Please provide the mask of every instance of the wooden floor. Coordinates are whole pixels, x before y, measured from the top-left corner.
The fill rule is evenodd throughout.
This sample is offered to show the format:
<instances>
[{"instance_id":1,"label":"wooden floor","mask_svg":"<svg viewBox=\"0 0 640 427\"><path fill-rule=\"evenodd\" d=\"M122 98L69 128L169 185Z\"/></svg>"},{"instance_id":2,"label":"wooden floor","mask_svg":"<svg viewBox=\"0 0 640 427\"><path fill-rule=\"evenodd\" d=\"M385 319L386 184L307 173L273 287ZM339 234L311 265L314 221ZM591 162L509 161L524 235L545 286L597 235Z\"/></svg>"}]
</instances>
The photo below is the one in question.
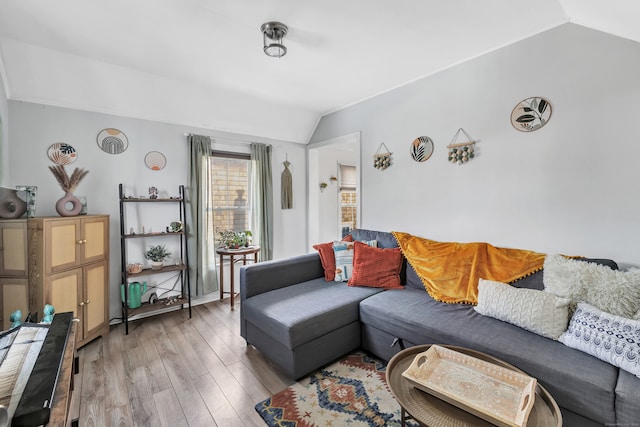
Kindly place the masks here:
<instances>
[{"instance_id":1,"label":"wooden floor","mask_svg":"<svg viewBox=\"0 0 640 427\"><path fill-rule=\"evenodd\" d=\"M231 311L227 303L213 302L193 307L193 317L189 320L187 309L131 322L128 336L124 334L124 325L115 326L107 337L95 340L79 350L80 373L76 376L72 414L79 415L80 426L171 426L214 426L225 427L266 425L253 409L255 404L294 383L275 370L254 347L248 347L240 336L239 309Z\"/></svg>"}]
</instances>

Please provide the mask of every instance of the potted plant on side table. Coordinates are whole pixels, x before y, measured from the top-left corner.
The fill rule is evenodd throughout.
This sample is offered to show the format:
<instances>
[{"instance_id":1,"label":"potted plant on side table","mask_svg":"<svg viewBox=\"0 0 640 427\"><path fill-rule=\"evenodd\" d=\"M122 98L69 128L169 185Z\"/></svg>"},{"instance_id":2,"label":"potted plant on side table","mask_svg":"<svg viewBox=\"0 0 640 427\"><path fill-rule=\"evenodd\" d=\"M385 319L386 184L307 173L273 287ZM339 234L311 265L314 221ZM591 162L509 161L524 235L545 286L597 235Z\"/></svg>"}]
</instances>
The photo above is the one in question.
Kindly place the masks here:
<instances>
[{"instance_id":1,"label":"potted plant on side table","mask_svg":"<svg viewBox=\"0 0 640 427\"><path fill-rule=\"evenodd\" d=\"M171 253L167 251L164 245L157 245L149 247L144 253L145 258L151 261L151 270L158 270L162 268L164 259L171 255Z\"/></svg>"},{"instance_id":2,"label":"potted plant on side table","mask_svg":"<svg viewBox=\"0 0 640 427\"><path fill-rule=\"evenodd\" d=\"M218 230L219 238L218 240L223 244L225 249L239 249L247 247L251 244L252 234L250 230L241 231L227 230Z\"/></svg>"}]
</instances>

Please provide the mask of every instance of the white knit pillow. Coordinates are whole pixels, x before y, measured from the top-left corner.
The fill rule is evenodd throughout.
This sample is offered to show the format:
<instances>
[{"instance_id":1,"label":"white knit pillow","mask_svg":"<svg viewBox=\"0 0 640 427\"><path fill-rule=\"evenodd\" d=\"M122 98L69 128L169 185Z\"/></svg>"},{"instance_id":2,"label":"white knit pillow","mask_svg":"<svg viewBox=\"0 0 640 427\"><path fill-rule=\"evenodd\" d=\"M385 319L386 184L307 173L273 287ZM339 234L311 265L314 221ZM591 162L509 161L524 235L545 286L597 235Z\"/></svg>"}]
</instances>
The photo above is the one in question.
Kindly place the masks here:
<instances>
[{"instance_id":1,"label":"white knit pillow","mask_svg":"<svg viewBox=\"0 0 640 427\"><path fill-rule=\"evenodd\" d=\"M518 288L503 283L480 279L478 289L478 303L475 309L478 313L510 323L545 337L556 340L567 328L569 317L568 306L571 300L548 293L534 289Z\"/></svg>"},{"instance_id":2,"label":"white knit pillow","mask_svg":"<svg viewBox=\"0 0 640 427\"><path fill-rule=\"evenodd\" d=\"M614 270L607 266L594 263L565 258L561 255L547 255L544 264L543 276L544 290L559 296L571 299L574 304L584 301L608 313L628 318L634 318L640 307L640 270L634 269L626 271Z\"/></svg>"}]
</instances>

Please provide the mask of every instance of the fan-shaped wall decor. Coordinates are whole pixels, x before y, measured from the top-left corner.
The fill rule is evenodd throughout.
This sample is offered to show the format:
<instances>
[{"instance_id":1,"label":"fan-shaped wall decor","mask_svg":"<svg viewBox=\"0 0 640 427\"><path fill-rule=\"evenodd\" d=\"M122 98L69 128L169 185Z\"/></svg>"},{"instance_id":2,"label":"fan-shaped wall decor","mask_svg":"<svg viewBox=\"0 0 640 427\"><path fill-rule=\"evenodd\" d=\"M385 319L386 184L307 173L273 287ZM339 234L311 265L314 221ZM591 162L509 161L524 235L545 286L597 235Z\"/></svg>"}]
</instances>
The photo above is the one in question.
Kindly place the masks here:
<instances>
[{"instance_id":1,"label":"fan-shaped wall decor","mask_svg":"<svg viewBox=\"0 0 640 427\"><path fill-rule=\"evenodd\" d=\"M55 163L59 165L65 165L73 163L77 160L77 153L74 147L68 144L64 143L53 143L48 149L47 153L50 160Z\"/></svg>"},{"instance_id":2,"label":"fan-shaped wall decor","mask_svg":"<svg viewBox=\"0 0 640 427\"><path fill-rule=\"evenodd\" d=\"M166 165L166 157L161 153L156 151L148 152L145 158L145 164L149 169L154 170L159 170L163 169Z\"/></svg>"},{"instance_id":3,"label":"fan-shaped wall decor","mask_svg":"<svg viewBox=\"0 0 640 427\"><path fill-rule=\"evenodd\" d=\"M413 141L410 148L410 152L411 156L415 161L419 162L423 162L429 159L433 153L434 147L433 141L429 137L425 136L420 136Z\"/></svg>"},{"instance_id":4,"label":"fan-shaped wall decor","mask_svg":"<svg viewBox=\"0 0 640 427\"><path fill-rule=\"evenodd\" d=\"M97 143L100 148L105 152L111 154L119 154L125 151L128 147L128 139L124 133L117 129L111 128L106 128L99 133L97 137Z\"/></svg>"},{"instance_id":5,"label":"fan-shaped wall decor","mask_svg":"<svg viewBox=\"0 0 640 427\"><path fill-rule=\"evenodd\" d=\"M552 113L552 107L547 99L540 97L532 97L524 100L517 104L512 111L511 116L511 122L514 128L523 132L530 132L538 130L546 124L550 118Z\"/></svg>"}]
</instances>

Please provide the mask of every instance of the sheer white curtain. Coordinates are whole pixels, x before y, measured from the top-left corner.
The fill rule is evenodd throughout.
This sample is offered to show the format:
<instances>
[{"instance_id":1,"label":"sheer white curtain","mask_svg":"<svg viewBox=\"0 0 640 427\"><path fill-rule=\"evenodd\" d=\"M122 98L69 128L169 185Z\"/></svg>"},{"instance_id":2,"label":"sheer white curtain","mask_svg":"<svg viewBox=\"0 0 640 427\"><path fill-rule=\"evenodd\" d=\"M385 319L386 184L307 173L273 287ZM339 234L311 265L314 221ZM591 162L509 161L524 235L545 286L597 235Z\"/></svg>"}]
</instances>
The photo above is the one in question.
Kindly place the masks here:
<instances>
[{"instance_id":1,"label":"sheer white curtain","mask_svg":"<svg viewBox=\"0 0 640 427\"><path fill-rule=\"evenodd\" d=\"M196 135L189 135L188 140L190 147L190 163L189 204L191 211L192 221L188 231L191 244L189 245L190 255L190 277L195 279L195 296L201 296L218 290L218 281L216 272L215 253L210 253L214 247L214 233L213 212L210 205L212 199L211 194L210 160L211 156L211 137Z\"/></svg>"}]
</instances>

